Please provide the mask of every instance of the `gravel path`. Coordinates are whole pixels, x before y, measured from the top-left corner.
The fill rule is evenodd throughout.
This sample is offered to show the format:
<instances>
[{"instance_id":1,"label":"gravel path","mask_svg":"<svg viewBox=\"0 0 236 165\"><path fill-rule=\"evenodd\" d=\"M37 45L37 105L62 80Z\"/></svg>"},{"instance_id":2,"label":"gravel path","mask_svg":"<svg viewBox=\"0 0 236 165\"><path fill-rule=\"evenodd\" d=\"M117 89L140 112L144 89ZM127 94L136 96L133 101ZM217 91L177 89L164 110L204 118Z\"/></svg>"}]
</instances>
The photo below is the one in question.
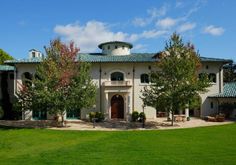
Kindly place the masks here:
<instances>
[{"instance_id":1,"label":"gravel path","mask_svg":"<svg viewBox=\"0 0 236 165\"><path fill-rule=\"evenodd\" d=\"M122 121L111 121L107 122L95 123L95 129L93 123L82 121L71 121L66 124L66 127L61 128L55 127L50 128L48 129L65 130L86 130L105 131L111 131L132 130L151 130L176 129L187 128L198 127L211 126L216 125L220 125L234 123L234 121L216 122L208 122L198 118L193 118L192 117L190 121L180 122L174 122L174 126L169 125L171 123L166 121L166 118L158 118L154 120L147 120L145 124L145 128L142 128L142 123L137 123Z\"/></svg>"}]
</instances>

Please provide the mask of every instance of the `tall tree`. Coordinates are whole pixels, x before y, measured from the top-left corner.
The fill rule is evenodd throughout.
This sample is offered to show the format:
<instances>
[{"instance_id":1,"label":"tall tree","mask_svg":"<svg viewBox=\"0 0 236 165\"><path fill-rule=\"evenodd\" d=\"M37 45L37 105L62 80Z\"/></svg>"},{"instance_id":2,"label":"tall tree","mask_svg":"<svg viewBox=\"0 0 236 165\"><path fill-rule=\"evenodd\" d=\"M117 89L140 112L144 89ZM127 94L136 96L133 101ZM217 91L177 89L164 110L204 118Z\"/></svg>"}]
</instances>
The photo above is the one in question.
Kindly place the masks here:
<instances>
[{"instance_id":1,"label":"tall tree","mask_svg":"<svg viewBox=\"0 0 236 165\"><path fill-rule=\"evenodd\" d=\"M5 63L4 62L4 61L9 60L13 60L13 57L11 56L3 50L1 48L0 51L0 65Z\"/></svg>"},{"instance_id":2,"label":"tall tree","mask_svg":"<svg viewBox=\"0 0 236 165\"><path fill-rule=\"evenodd\" d=\"M158 70L151 73L152 85L143 89L142 94L142 99L145 105L151 106L155 108L162 107L166 107L164 108L168 113L171 112L172 116L172 124L173 126L174 113L179 111L182 107L183 108L193 100L199 92L205 92L206 88L210 86L210 82L208 79L206 74L202 74L200 78L198 76L201 65L199 56L192 45L188 43L184 44L181 38L178 34L174 33L166 44L165 50L158 54L159 62L157 62L157 66Z\"/></svg>"},{"instance_id":3,"label":"tall tree","mask_svg":"<svg viewBox=\"0 0 236 165\"><path fill-rule=\"evenodd\" d=\"M52 114L56 115L60 115L63 126L64 120L64 116L67 111L79 111L83 108L88 108L95 104L96 85L95 87L90 76L90 64L78 61L77 60L77 54L79 49L75 47L73 41L68 45L64 44L58 39L51 42L49 47L45 47L45 49L47 56L42 63L38 65L35 75L32 81L32 85L24 86L19 93L19 100L18 105L22 105L21 109L24 111L30 110L39 111L46 111Z\"/></svg>"},{"instance_id":4,"label":"tall tree","mask_svg":"<svg viewBox=\"0 0 236 165\"><path fill-rule=\"evenodd\" d=\"M224 82L227 82L225 83L230 82L235 82L236 80L236 64L231 63L229 64L228 64L223 67L224 75Z\"/></svg>"}]
</instances>

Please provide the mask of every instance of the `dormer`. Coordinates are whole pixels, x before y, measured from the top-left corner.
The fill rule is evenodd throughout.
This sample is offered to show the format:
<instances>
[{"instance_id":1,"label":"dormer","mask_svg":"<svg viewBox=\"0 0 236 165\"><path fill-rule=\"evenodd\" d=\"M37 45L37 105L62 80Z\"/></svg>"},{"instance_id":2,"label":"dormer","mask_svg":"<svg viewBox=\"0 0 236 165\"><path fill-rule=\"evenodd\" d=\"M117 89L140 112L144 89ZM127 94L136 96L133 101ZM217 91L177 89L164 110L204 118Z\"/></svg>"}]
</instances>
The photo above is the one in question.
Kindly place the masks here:
<instances>
[{"instance_id":1,"label":"dormer","mask_svg":"<svg viewBox=\"0 0 236 165\"><path fill-rule=\"evenodd\" d=\"M42 53L39 51L35 49L31 49L30 51L29 49L29 58L42 58Z\"/></svg>"},{"instance_id":2,"label":"dormer","mask_svg":"<svg viewBox=\"0 0 236 165\"><path fill-rule=\"evenodd\" d=\"M130 49L134 46L131 44L126 42L116 41L113 41L109 42L101 43L101 44L97 46L101 49L102 49L102 53L105 55L130 55Z\"/></svg>"}]
</instances>

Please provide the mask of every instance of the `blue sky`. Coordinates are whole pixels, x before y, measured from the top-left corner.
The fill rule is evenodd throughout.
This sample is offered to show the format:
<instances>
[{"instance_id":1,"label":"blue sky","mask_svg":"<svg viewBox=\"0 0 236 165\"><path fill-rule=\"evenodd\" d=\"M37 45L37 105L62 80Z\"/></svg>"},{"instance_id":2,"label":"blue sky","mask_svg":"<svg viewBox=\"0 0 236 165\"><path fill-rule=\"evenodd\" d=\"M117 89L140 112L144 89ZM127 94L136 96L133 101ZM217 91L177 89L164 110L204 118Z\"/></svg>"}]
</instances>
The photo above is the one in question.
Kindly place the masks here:
<instances>
[{"instance_id":1,"label":"blue sky","mask_svg":"<svg viewBox=\"0 0 236 165\"><path fill-rule=\"evenodd\" d=\"M117 40L131 42L134 46L131 52L157 52L164 49L165 43L173 32L175 31L182 35L184 40L192 42L199 51L202 56L210 57L227 58L232 59L236 62L236 20L235 22L236 12L235 8L236 4L236 0L137 0L120 0L118 1L106 0L40 0L36 1L32 0L1 0L0 5L0 47L15 58L27 58L28 54L28 50L34 48L44 52L43 47L49 45L50 40L60 37L65 42L72 40L80 47L81 52L101 52L96 46L102 42Z\"/></svg>"}]
</instances>

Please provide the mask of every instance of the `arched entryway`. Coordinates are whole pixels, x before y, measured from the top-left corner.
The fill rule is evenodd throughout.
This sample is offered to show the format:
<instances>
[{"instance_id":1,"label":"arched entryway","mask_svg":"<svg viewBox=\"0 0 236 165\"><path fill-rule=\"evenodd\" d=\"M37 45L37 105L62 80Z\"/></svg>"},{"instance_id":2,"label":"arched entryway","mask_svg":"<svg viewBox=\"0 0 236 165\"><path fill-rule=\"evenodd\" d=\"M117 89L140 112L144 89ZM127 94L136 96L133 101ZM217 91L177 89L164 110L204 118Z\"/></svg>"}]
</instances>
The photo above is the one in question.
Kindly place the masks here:
<instances>
[{"instance_id":1,"label":"arched entryway","mask_svg":"<svg viewBox=\"0 0 236 165\"><path fill-rule=\"evenodd\" d=\"M114 95L111 99L111 117L112 119L116 118L119 119L123 119L124 117L124 100L122 96L117 94L118 95Z\"/></svg>"}]
</instances>

